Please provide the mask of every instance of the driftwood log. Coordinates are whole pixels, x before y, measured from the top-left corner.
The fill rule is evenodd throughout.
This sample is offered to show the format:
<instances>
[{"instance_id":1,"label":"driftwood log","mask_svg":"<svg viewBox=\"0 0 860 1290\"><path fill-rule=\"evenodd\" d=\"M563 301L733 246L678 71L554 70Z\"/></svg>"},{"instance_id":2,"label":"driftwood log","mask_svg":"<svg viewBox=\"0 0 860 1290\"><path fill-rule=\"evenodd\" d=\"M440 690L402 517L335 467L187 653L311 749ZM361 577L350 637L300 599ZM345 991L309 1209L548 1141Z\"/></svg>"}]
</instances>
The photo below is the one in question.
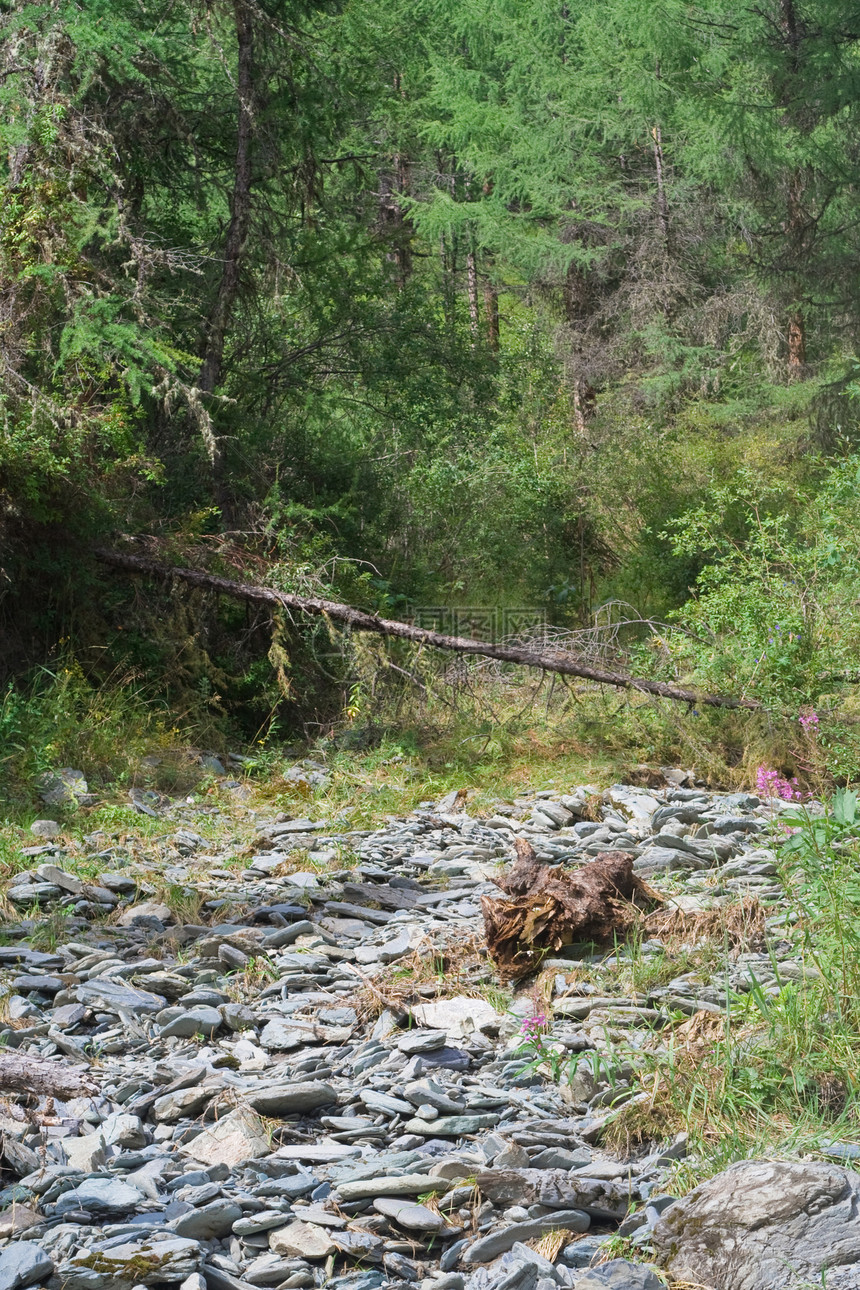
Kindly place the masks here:
<instances>
[{"instance_id":1,"label":"driftwood log","mask_svg":"<svg viewBox=\"0 0 860 1290\"><path fill-rule=\"evenodd\" d=\"M700 693L686 688L591 667L580 662L563 650L535 649L524 646L495 644L468 638L448 636L399 621L385 619L344 604L315 597L304 597L263 586L238 582L199 570L170 566L149 558L112 550L98 549L95 554L104 563L116 569L161 579L177 579L197 587L250 603L259 603L324 617L344 624L357 631L370 632L443 650L486 657L628 690L633 690L693 706L709 706L722 708L760 710L763 704L750 699Z\"/></svg>"},{"instance_id":2,"label":"driftwood log","mask_svg":"<svg viewBox=\"0 0 860 1290\"><path fill-rule=\"evenodd\" d=\"M39 1097L53 1097L63 1100L80 1096L92 1095L98 1092L98 1087L91 1079L86 1068L42 1060L15 1053L0 1056L0 1092L12 1092L29 1094Z\"/></svg>"},{"instance_id":3,"label":"driftwood log","mask_svg":"<svg viewBox=\"0 0 860 1290\"><path fill-rule=\"evenodd\" d=\"M528 840L517 838L514 843L518 858L506 874L494 880L505 895L500 899L481 897L487 947L502 978L517 979L537 970L546 953L576 942L606 942L625 937L642 918L642 907L662 903L662 897L633 873L634 855L620 851L608 852L577 870L557 870L540 862Z\"/></svg>"}]
</instances>

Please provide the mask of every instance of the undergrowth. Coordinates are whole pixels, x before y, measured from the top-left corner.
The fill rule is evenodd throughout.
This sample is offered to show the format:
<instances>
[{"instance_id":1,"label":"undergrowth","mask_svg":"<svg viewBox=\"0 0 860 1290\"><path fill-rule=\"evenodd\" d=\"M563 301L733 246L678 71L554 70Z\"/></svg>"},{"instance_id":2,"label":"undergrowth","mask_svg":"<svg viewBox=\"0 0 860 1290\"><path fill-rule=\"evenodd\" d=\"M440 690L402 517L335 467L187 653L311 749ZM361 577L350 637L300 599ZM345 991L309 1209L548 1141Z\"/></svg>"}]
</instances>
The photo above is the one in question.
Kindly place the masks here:
<instances>
[{"instance_id":1,"label":"undergrowth","mask_svg":"<svg viewBox=\"0 0 860 1290\"><path fill-rule=\"evenodd\" d=\"M782 872L792 916L792 953L801 955L803 970L800 980L784 971L772 953L770 964L777 985L767 987L752 974L749 992L729 994L725 1014L702 1012L676 1023L667 1046L646 1054L637 1071L641 1093L619 1108L604 1136L605 1145L616 1150L635 1152L682 1130L689 1135L689 1155L676 1166L671 1189L680 1193L739 1159L819 1151L835 1140L860 1144L860 1079L855 1062L860 1025L860 816L857 793L842 789L822 816L802 809L780 819ZM687 950L685 967L731 954L729 940L715 923L696 949Z\"/></svg>"}]
</instances>

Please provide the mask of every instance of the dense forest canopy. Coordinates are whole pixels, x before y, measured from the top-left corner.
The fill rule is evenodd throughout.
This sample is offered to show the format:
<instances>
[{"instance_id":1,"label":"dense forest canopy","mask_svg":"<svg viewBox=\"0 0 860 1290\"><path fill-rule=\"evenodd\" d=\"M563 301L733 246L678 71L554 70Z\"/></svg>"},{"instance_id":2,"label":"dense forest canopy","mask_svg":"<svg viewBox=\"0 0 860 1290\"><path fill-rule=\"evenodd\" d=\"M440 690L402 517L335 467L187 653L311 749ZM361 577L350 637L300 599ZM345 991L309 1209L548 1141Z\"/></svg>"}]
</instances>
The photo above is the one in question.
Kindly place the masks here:
<instances>
[{"instance_id":1,"label":"dense forest canopy","mask_svg":"<svg viewBox=\"0 0 860 1290\"><path fill-rule=\"evenodd\" d=\"M582 626L605 601L625 601L630 617L672 616L681 633L660 652L632 641L640 670L748 689L787 704L817 703L831 676L851 673L858 483L854 378L860 321L860 17L835 0L702 0L457 0L0 0L0 186L0 670L12 677L69 638L105 676L124 657L151 671L166 667L157 611L101 572L93 549L133 536L168 559L212 563L295 591L313 587L394 617L413 604L540 606L557 625ZM789 652L766 656L778 610Z\"/></svg>"}]
</instances>

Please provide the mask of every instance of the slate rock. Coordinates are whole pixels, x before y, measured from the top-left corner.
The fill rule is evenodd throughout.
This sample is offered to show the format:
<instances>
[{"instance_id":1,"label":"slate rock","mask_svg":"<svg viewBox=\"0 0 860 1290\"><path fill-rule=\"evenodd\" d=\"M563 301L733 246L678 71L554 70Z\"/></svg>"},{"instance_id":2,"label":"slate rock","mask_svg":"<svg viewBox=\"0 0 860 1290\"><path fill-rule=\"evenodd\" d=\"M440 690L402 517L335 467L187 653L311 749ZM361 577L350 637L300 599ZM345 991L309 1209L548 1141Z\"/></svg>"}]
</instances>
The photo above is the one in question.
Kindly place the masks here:
<instances>
[{"instance_id":1,"label":"slate rock","mask_svg":"<svg viewBox=\"0 0 860 1290\"><path fill-rule=\"evenodd\" d=\"M288 1256L295 1256L312 1260L324 1259L335 1252L337 1248L333 1242L330 1233L322 1227L296 1220L273 1232L269 1239L270 1248L277 1254Z\"/></svg>"},{"instance_id":2,"label":"slate rock","mask_svg":"<svg viewBox=\"0 0 860 1290\"><path fill-rule=\"evenodd\" d=\"M338 1187L340 1198L344 1201L371 1199L384 1196L395 1197L420 1195L440 1188L439 1180L430 1178L427 1174L404 1174L402 1175L382 1175L372 1178L341 1182ZM447 1191L447 1186L443 1180L442 1187Z\"/></svg>"},{"instance_id":3,"label":"slate rock","mask_svg":"<svg viewBox=\"0 0 860 1290\"><path fill-rule=\"evenodd\" d=\"M487 1001L463 996L457 997L420 1004L412 1007L412 1014L421 1026L431 1029L444 1030L452 1042L468 1038L476 1032L497 1033L503 1018Z\"/></svg>"},{"instance_id":4,"label":"slate rock","mask_svg":"<svg viewBox=\"0 0 860 1290\"><path fill-rule=\"evenodd\" d=\"M165 926L175 921L171 908L162 902L152 901L143 901L128 907L121 912L118 922L120 926L126 928L133 928L137 925L149 926L154 921Z\"/></svg>"},{"instance_id":5,"label":"slate rock","mask_svg":"<svg viewBox=\"0 0 860 1290\"><path fill-rule=\"evenodd\" d=\"M154 1236L143 1240L124 1243L96 1250L82 1249L58 1267L58 1274L64 1290L133 1290L133 1287L181 1281L195 1272L200 1260L200 1247L196 1241L175 1237L158 1238Z\"/></svg>"},{"instance_id":6,"label":"slate rock","mask_svg":"<svg viewBox=\"0 0 860 1290\"><path fill-rule=\"evenodd\" d=\"M304 1113L337 1102L337 1094L329 1084L321 1081L311 1082L280 1083L268 1085L248 1092L245 1096L247 1104L262 1115L273 1117L285 1117L291 1115Z\"/></svg>"},{"instance_id":7,"label":"slate rock","mask_svg":"<svg viewBox=\"0 0 860 1290\"><path fill-rule=\"evenodd\" d=\"M495 1126L499 1120L499 1113L493 1112L484 1114L449 1116L427 1121L416 1117L408 1120L403 1126L403 1132L426 1135L431 1132L433 1136L457 1137L478 1132L482 1129Z\"/></svg>"},{"instance_id":8,"label":"slate rock","mask_svg":"<svg viewBox=\"0 0 860 1290\"><path fill-rule=\"evenodd\" d=\"M589 1269L574 1281L574 1290L665 1290L664 1283L651 1268L622 1259L615 1259Z\"/></svg>"},{"instance_id":9,"label":"slate rock","mask_svg":"<svg viewBox=\"0 0 860 1290\"><path fill-rule=\"evenodd\" d=\"M24 1241L10 1243L0 1254L0 1290L15 1290L45 1282L54 1272L54 1262L35 1242Z\"/></svg>"},{"instance_id":10,"label":"slate rock","mask_svg":"<svg viewBox=\"0 0 860 1290\"><path fill-rule=\"evenodd\" d=\"M580 1210L560 1210L538 1219L508 1224L505 1228L481 1237L465 1250L462 1257L464 1263L469 1264L487 1263L511 1249L516 1242L528 1242L539 1238L549 1231L564 1229L575 1233L587 1231L590 1225L589 1215Z\"/></svg>"},{"instance_id":11,"label":"slate rock","mask_svg":"<svg viewBox=\"0 0 860 1290\"><path fill-rule=\"evenodd\" d=\"M206 1164L214 1165L223 1163L233 1167L247 1160L257 1159L270 1154L271 1145L262 1120L253 1110L243 1107L227 1115L210 1128L205 1130L183 1147L185 1153Z\"/></svg>"},{"instance_id":12,"label":"slate rock","mask_svg":"<svg viewBox=\"0 0 860 1290\"><path fill-rule=\"evenodd\" d=\"M513 1170L496 1169L478 1172L476 1181L483 1195L499 1206L506 1208L513 1204L540 1204L552 1209L575 1208L584 1210L595 1217L619 1220L625 1216L630 1206L631 1186L629 1180L602 1180L588 1176L587 1169L572 1171L530 1168Z\"/></svg>"},{"instance_id":13,"label":"slate rock","mask_svg":"<svg viewBox=\"0 0 860 1290\"><path fill-rule=\"evenodd\" d=\"M582 1269L589 1268L602 1247L609 1238L606 1234L602 1235L588 1235L578 1241L572 1242L564 1247L560 1255L560 1261L566 1266L572 1269Z\"/></svg>"},{"instance_id":14,"label":"slate rock","mask_svg":"<svg viewBox=\"0 0 860 1290\"><path fill-rule=\"evenodd\" d=\"M146 1015L154 1015L162 1010L166 1005L166 999L162 996L132 987L112 978L106 977L95 977L75 987L75 996L80 1003L97 1007L105 1011L114 1012L126 1011L133 1014Z\"/></svg>"},{"instance_id":15,"label":"slate rock","mask_svg":"<svg viewBox=\"0 0 860 1290\"><path fill-rule=\"evenodd\" d=\"M397 1046L400 1051L408 1055L437 1051L445 1046L447 1036L445 1030L435 1030L418 1029L407 1032L398 1039Z\"/></svg>"},{"instance_id":16,"label":"slate rock","mask_svg":"<svg viewBox=\"0 0 860 1290\"><path fill-rule=\"evenodd\" d=\"M172 1221L171 1226L178 1236L202 1241L221 1238L230 1233L234 1224L242 1218L242 1210L238 1204L225 1198L220 1198L198 1207Z\"/></svg>"},{"instance_id":17,"label":"slate rock","mask_svg":"<svg viewBox=\"0 0 860 1290\"><path fill-rule=\"evenodd\" d=\"M217 1009L200 1005L182 1011L180 1016L174 1018L162 1026L160 1033L162 1038L174 1037L189 1038L199 1034L210 1037L218 1030L222 1022L221 1014Z\"/></svg>"},{"instance_id":18,"label":"slate rock","mask_svg":"<svg viewBox=\"0 0 860 1290\"><path fill-rule=\"evenodd\" d=\"M373 1207L380 1213L410 1231L425 1232L437 1232L445 1226L445 1221L440 1214L434 1212L425 1205L407 1202L397 1198L381 1197L374 1200Z\"/></svg>"},{"instance_id":19,"label":"slate rock","mask_svg":"<svg viewBox=\"0 0 860 1290\"><path fill-rule=\"evenodd\" d=\"M295 1050L312 1038L312 1032L306 1029L300 1029L281 1019L277 1019L268 1022L263 1029L259 1037L259 1043L262 1048L270 1051L283 1052Z\"/></svg>"},{"instance_id":20,"label":"slate rock","mask_svg":"<svg viewBox=\"0 0 860 1290\"><path fill-rule=\"evenodd\" d=\"M156 1099L152 1107L153 1118L159 1123L175 1123L186 1116L194 1117L208 1104L213 1094L213 1089L198 1085L166 1094Z\"/></svg>"},{"instance_id":21,"label":"slate rock","mask_svg":"<svg viewBox=\"0 0 860 1290\"><path fill-rule=\"evenodd\" d=\"M56 838L61 833L61 827L56 821L49 819L38 819L30 825L30 832L36 836L48 839Z\"/></svg>"},{"instance_id":22,"label":"slate rock","mask_svg":"<svg viewBox=\"0 0 860 1290\"><path fill-rule=\"evenodd\" d=\"M16 977L12 982L12 989L20 994L27 994L33 992L54 996L63 988L63 981L58 977L49 975L29 974Z\"/></svg>"},{"instance_id":23,"label":"slate rock","mask_svg":"<svg viewBox=\"0 0 860 1290\"><path fill-rule=\"evenodd\" d=\"M93 1172L106 1163L107 1156L106 1143L103 1135L100 1131L79 1137L67 1137L61 1140L61 1146L69 1165L78 1170L85 1173Z\"/></svg>"},{"instance_id":24,"label":"slate rock","mask_svg":"<svg viewBox=\"0 0 860 1290\"><path fill-rule=\"evenodd\" d=\"M781 1290L803 1281L820 1283L824 1271L829 1287L838 1269L847 1290L846 1270L860 1263L860 1175L834 1164L802 1161L741 1161L704 1183L664 1211L651 1234L654 1246L674 1278L721 1286L721 1290Z\"/></svg>"},{"instance_id":25,"label":"slate rock","mask_svg":"<svg viewBox=\"0 0 860 1290\"><path fill-rule=\"evenodd\" d=\"M96 1213L128 1212L139 1206L141 1197L140 1192L121 1180L103 1177L93 1177L86 1180L77 1187L63 1193L56 1202L56 1209L59 1214L74 1210L84 1210Z\"/></svg>"},{"instance_id":26,"label":"slate rock","mask_svg":"<svg viewBox=\"0 0 860 1290\"><path fill-rule=\"evenodd\" d=\"M88 796L88 786L84 773L74 768L65 767L53 772L48 771L38 777L37 783L40 798L46 806L74 806Z\"/></svg>"}]
</instances>

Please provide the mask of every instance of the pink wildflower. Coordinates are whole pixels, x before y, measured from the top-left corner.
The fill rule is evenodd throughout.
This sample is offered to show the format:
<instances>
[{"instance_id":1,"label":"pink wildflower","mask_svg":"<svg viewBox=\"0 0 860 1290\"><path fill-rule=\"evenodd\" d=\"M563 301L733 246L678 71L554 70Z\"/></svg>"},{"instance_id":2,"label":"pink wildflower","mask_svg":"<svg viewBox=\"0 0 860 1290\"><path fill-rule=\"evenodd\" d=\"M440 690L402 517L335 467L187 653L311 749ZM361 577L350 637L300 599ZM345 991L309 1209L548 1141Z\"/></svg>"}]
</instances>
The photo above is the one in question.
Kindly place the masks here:
<instances>
[{"instance_id":1,"label":"pink wildflower","mask_svg":"<svg viewBox=\"0 0 860 1290\"><path fill-rule=\"evenodd\" d=\"M537 1013L523 1021L521 1028L521 1033L528 1038L536 1038L542 1034L547 1028L547 1016L543 1013Z\"/></svg>"},{"instance_id":2,"label":"pink wildflower","mask_svg":"<svg viewBox=\"0 0 860 1290\"><path fill-rule=\"evenodd\" d=\"M819 725L819 718L817 714L813 709L809 709L807 712L801 713L798 719L802 728L808 732L815 732Z\"/></svg>"},{"instance_id":3,"label":"pink wildflower","mask_svg":"<svg viewBox=\"0 0 860 1290\"><path fill-rule=\"evenodd\" d=\"M759 796L770 799L778 798L785 801L799 801L802 797L796 777L789 780L782 776L779 772L760 765L757 770L756 781L756 790Z\"/></svg>"}]
</instances>

